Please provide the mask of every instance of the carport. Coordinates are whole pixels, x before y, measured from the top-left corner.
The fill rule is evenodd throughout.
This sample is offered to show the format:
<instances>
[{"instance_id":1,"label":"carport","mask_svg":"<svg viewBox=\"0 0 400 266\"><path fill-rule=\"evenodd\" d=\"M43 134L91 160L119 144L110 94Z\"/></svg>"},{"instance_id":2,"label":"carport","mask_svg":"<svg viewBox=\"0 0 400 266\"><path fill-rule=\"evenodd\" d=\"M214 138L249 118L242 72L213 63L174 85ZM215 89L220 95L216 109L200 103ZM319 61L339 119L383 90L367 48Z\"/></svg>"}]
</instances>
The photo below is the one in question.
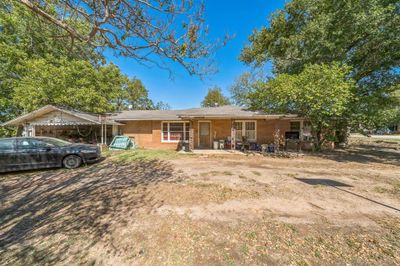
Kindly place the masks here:
<instances>
[{"instance_id":1,"label":"carport","mask_svg":"<svg viewBox=\"0 0 400 266\"><path fill-rule=\"evenodd\" d=\"M79 142L95 144L109 144L114 136L119 134L121 124L110 119L107 115L99 114L87 113L51 105L47 105L35 111L18 117L3 124L4 127L18 127L18 136L41 136L54 137L67 140L73 142Z\"/></svg>"}]
</instances>

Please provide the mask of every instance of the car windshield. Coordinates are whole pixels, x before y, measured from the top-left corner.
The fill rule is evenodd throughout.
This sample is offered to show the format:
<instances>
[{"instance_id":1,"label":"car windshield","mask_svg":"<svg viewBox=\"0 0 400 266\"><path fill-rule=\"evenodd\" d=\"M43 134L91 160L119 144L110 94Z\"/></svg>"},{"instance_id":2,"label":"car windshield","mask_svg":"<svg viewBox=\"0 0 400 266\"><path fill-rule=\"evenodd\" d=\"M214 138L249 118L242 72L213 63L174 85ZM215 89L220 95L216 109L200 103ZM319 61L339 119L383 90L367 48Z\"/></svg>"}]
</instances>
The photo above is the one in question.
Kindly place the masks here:
<instances>
[{"instance_id":1,"label":"car windshield","mask_svg":"<svg viewBox=\"0 0 400 266\"><path fill-rule=\"evenodd\" d=\"M69 142L64 140L53 138L46 138L42 140L45 141L47 143L57 146L61 147L66 146L72 144Z\"/></svg>"}]
</instances>

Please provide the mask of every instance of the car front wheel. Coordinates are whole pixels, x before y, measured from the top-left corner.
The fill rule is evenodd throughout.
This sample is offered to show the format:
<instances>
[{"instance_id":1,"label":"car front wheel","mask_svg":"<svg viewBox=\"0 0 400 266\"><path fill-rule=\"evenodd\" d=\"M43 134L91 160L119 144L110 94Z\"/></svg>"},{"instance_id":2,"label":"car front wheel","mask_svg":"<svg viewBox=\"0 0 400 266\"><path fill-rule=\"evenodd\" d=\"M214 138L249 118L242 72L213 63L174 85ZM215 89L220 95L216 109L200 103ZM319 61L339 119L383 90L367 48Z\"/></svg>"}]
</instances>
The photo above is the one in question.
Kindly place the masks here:
<instances>
[{"instance_id":1,"label":"car front wheel","mask_svg":"<svg viewBox=\"0 0 400 266\"><path fill-rule=\"evenodd\" d=\"M72 169L78 168L82 163L82 159L79 156L75 155L67 155L63 160L63 164L65 168Z\"/></svg>"}]
</instances>

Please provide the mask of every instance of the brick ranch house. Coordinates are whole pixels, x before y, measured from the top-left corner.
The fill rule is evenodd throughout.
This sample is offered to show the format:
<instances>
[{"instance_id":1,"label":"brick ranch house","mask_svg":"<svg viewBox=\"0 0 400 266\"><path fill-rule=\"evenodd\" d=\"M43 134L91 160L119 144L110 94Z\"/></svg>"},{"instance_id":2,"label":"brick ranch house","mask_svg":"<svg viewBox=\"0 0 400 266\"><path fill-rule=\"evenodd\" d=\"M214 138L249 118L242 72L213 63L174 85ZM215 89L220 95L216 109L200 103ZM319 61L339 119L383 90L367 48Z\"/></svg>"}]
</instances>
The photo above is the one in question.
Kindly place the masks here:
<instances>
[{"instance_id":1,"label":"brick ranch house","mask_svg":"<svg viewBox=\"0 0 400 266\"><path fill-rule=\"evenodd\" d=\"M308 124L301 118L295 115L287 114L268 114L261 112L251 111L235 106L228 106L186 109L182 110L135 110L103 115L95 115L49 105L2 124L7 127L20 127L19 135L30 136L49 136L84 142L109 144L115 135L123 134L132 138L137 146L142 148L165 149L180 149L183 144L190 149L212 149L216 140L220 148L234 149L243 144L242 140L247 140L246 143L257 144L266 144L273 143L277 135L282 139L293 139L304 140L311 137L311 131Z\"/></svg>"}]
</instances>

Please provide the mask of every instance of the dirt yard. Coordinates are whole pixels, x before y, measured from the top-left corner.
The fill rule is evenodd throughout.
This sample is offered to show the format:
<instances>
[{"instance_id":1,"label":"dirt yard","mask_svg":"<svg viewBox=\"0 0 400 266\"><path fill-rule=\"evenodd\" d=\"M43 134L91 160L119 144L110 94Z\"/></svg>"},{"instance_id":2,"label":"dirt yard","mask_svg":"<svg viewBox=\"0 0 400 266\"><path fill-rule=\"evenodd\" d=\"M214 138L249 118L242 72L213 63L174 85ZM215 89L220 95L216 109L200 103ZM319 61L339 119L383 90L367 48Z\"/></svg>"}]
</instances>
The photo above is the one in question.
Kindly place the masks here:
<instances>
[{"instance_id":1,"label":"dirt yard","mask_svg":"<svg viewBox=\"0 0 400 266\"><path fill-rule=\"evenodd\" d=\"M220 156L206 155L186 156L163 154L151 157L152 152L113 155L102 162L72 171L62 169L8 174L0 177L0 265L78 265L273 265L277 264L308 265L400 265L400 152L394 148L357 145L348 150L290 159L240 155Z\"/></svg>"}]
</instances>

